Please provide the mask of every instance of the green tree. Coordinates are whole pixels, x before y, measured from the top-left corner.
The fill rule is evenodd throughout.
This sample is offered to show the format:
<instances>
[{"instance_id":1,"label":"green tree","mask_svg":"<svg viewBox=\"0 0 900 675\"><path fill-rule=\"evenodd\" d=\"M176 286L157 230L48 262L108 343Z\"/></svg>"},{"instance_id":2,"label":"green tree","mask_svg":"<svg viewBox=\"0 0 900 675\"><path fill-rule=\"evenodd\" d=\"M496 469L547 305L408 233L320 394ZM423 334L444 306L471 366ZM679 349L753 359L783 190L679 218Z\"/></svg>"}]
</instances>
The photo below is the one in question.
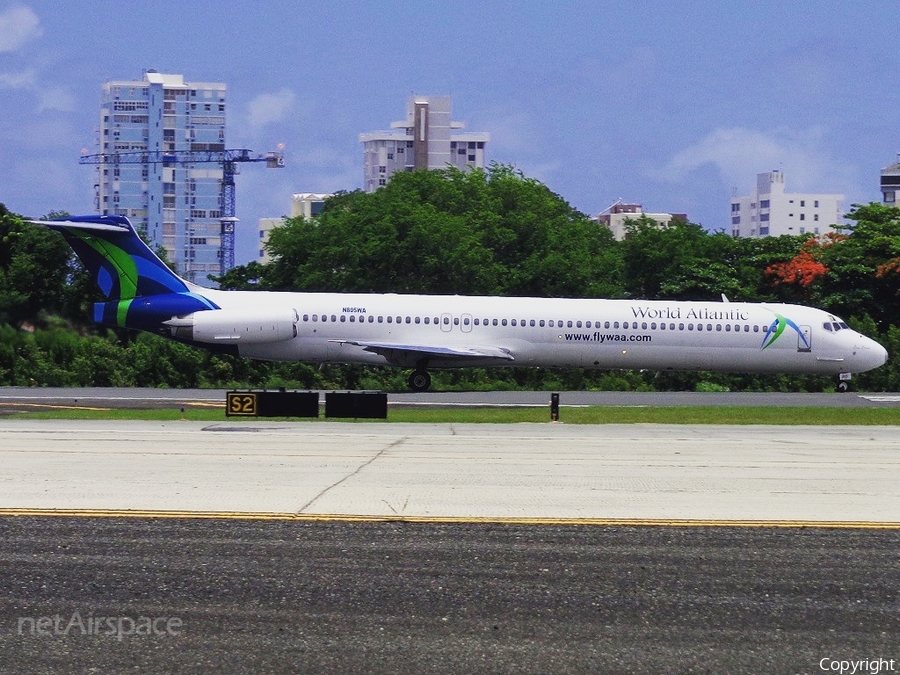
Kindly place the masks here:
<instances>
[{"instance_id":1,"label":"green tree","mask_svg":"<svg viewBox=\"0 0 900 675\"><path fill-rule=\"evenodd\" d=\"M867 205L853 204L853 210L846 217L856 223L844 229L845 236L823 251L821 259L828 269L822 284L822 304L844 317L870 315L881 330L886 331L889 325L897 323L900 316L900 208L871 203Z\"/></svg>"},{"instance_id":2,"label":"green tree","mask_svg":"<svg viewBox=\"0 0 900 675\"><path fill-rule=\"evenodd\" d=\"M71 250L59 235L24 223L0 204L0 321L16 324L26 320L34 322L41 311L58 311L64 307L67 299L64 289L69 278L73 272Z\"/></svg>"},{"instance_id":3,"label":"green tree","mask_svg":"<svg viewBox=\"0 0 900 675\"><path fill-rule=\"evenodd\" d=\"M540 183L507 166L493 165L490 169L464 172L452 168L396 174L386 186L372 193L341 193L327 200L322 213L315 220L289 219L284 227L273 230L267 247L274 260L258 276L260 287L288 290L605 297L621 295L621 262L613 237ZM237 279L257 274L258 270L237 273Z\"/></svg>"}]
</instances>

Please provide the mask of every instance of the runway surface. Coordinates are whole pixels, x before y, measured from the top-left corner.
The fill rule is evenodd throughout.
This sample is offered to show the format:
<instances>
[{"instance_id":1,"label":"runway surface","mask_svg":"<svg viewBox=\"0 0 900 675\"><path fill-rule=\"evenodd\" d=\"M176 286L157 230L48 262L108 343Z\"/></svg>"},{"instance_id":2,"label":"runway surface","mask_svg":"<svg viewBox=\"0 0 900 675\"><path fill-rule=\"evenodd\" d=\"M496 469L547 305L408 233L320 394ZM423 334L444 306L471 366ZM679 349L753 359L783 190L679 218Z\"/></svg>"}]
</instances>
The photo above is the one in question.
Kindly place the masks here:
<instances>
[{"instance_id":1,"label":"runway surface","mask_svg":"<svg viewBox=\"0 0 900 675\"><path fill-rule=\"evenodd\" d=\"M484 424L460 425L320 422L149 422L4 420L0 422L0 484L4 508L120 510L510 519L604 519L900 523L900 457L896 427L782 427L760 426Z\"/></svg>"},{"instance_id":2,"label":"runway surface","mask_svg":"<svg viewBox=\"0 0 900 675\"><path fill-rule=\"evenodd\" d=\"M811 427L521 424L517 425L431 425L331 422L135 422L0 420L0 673L136 672L373 673L820 673L834 663L891 658L900 671L900 436L896 427Z\"/></svg>"}]
</instances>

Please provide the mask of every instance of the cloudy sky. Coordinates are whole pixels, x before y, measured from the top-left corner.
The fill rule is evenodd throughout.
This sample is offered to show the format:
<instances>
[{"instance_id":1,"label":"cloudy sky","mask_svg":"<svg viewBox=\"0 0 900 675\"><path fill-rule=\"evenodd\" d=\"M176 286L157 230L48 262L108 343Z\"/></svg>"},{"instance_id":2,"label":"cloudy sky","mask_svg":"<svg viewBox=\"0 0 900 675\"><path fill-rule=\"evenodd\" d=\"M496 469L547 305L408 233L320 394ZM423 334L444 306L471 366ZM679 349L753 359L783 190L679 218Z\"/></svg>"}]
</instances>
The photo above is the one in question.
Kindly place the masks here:
<instances>
[{"instance_id":1,"label":"cloudy sky","mask_svg":"<svg viewBox=\"0 0 900 675\"><path fill-rule=\"evenodd\" d=\"M287 167L271 171L260 164L245 165L237 181L238 262L253 254L257 218L286 214L291 192L351 190L362 186L362 148L357 136L405 118L406 99L413 94L451 94L454 118L471 130L489 132L488 159L515 166L593 216L620 198L654 211L682 212L709 229L729 229L729 197L750 192L758 172L783 169L788 192L843 193L845 204L879 200L878 175L900 152L900 25L895 1L752 1L461 0L457 3L426 0L264 0L156 0L150 4L125 0L0 0L0 201L14 212L34 217L56 210L92 213L92 168L77 164L81 151L96 152L95 135L102 84L108 80L140 79L146 69L183 74L188 81L224 82L228 85L227 146L265 152L284 144Z\"/></svg>"}]
</instances>

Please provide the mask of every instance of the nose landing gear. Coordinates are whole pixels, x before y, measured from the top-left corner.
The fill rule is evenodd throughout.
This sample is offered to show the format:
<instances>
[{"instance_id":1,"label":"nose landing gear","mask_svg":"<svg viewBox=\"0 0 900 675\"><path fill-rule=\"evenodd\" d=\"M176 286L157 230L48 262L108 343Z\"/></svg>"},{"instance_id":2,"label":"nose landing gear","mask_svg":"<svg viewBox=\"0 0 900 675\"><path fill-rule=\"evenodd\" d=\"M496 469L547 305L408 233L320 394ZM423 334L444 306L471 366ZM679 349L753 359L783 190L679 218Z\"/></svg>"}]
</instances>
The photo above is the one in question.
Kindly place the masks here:
<instances>
[{"instance_id":1,"label":"nose landing gear","mask_svg":"<svg viewBox=\"0 0 900 675\"><path fill-rule=\"evenodd\" d=\"M841 373L839 376L839 381L837 385L836 390L841 393L845 393L850 391L851 386L850 382L852 375L851 373Z\"/></svg>"}]
</instances>

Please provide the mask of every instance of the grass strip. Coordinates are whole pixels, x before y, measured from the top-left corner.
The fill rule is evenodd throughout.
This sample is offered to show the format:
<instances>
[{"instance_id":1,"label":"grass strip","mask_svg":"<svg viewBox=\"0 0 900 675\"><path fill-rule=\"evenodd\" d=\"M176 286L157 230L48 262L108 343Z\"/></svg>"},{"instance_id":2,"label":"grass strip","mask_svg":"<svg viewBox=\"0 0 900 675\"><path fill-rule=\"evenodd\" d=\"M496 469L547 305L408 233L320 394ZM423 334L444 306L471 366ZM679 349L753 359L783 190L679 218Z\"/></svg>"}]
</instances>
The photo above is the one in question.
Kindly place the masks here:
<instances>
[{"instance_id":1,"label":"grass strip","mask_svg":"<svg viewBox=\"0 0 900 675\"><path fill-rule=\"evenodd\" d=\"M764 407L671 406L661 407L606 406L563 407L560 411L560 422L571 424L630 424L641 423L662 424L801 425L900 425L900 407L880 408ZM243 424L270 421L304 421L299 418L269 418L227 417L222 409L188 408L182 413L177 409L111 409L105 410L70 408L63 410L41 411L6 415L0 419L111 420L175 421L182 420ZM387 423L550 423L549 408L515 407L475 408L430 408L396 407L389 410ZM351 423L355 420L340 420Z\"/></svg>"}]
</instances>

